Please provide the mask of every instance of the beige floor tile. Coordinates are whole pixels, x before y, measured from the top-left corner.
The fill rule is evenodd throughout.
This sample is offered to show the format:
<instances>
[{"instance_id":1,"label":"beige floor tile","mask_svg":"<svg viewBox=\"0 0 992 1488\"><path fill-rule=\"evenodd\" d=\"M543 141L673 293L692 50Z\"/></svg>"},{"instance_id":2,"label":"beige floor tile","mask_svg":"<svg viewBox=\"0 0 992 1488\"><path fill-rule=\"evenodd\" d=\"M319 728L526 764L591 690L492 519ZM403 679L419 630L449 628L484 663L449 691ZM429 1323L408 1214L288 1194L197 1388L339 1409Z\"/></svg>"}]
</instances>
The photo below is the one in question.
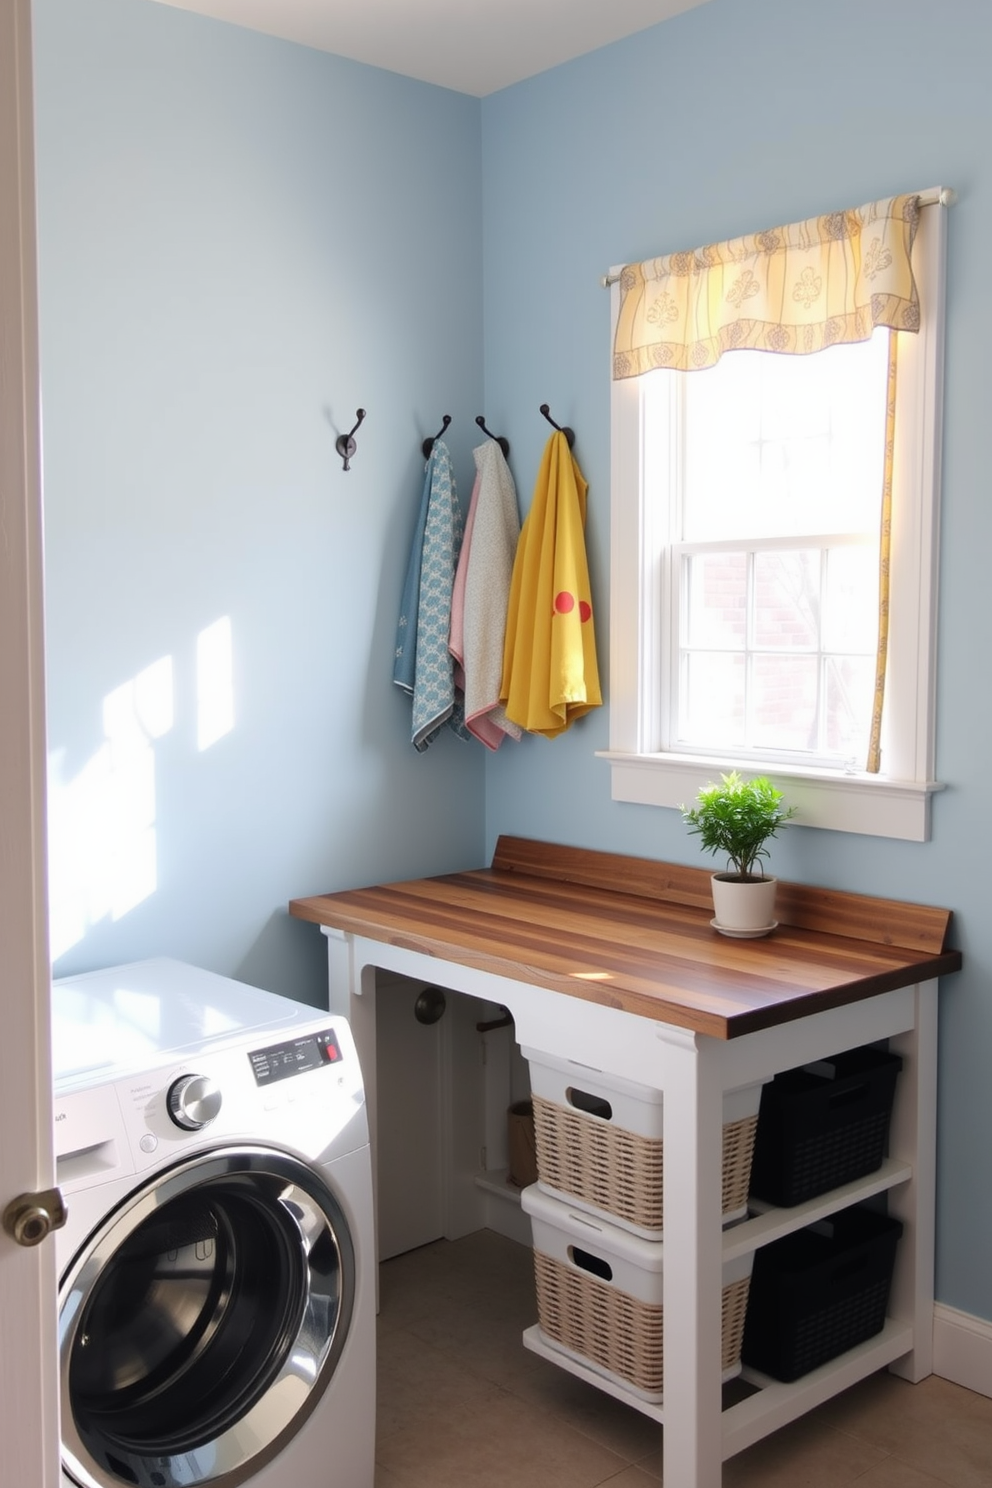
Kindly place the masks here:
<instances>
[{"instance_id":1,"label":"beige floor tile","mask_svg":"<svg viewBox=\"0 0 992 1488\"><path fill-rule=\"evenodd\" d=\"M524 1329L534 1321L532 1304L525 1298L495 1290L490 1294L472 1299L458 1294L437 1296L431 1310L409 1321L407 1328L425 1343L445 1352L464 1366L499 1384L507 1384L532 1368L532 1357L524 1347L522 1337Z\"/></svg>"},{"instance_id":2,"label":"beige floor tile","mask_svg":"<svg viewBox=\"0 0 992 1488\"><path fill-rule=\"evenodd\" d=\"M636 1465L626 1469L615 1477L607 1480L603 1488L657 1488L659 1478L649 1475Z\"/></svg>"},{"instance_id":3,"label":"beige floor tile","mask_svg":"<svg viewBox=\"0 0 992 1488\"><path fill-rule=\"evenodd\" d=\"M475 1238L470 1236L450 1246L451 1260L447 1272L447 1289L450 1295L462 1297L470 1296L499 1302L508 1298L528 1302L532 1316L536 1314L536 1305L532 1251L511 1241L502 1240L501 1248L475 1245L466 1247L466 1241Z\"/></svg>"},{"instance_id":4,"label":"beige floor tile","mask_svg":"<svg viewBox=\"0 0 992 1488\"><path fill-rule=\"evenodd\" d=\"M531 1248L516 1243L485 1228L466 1236L453 1243L439 1242L448 1249L444 1252L449 1276L468 1273L477 1284L480 1274L489 1280L522 1278L529 1282L533 1280L533 1262Z\"/></svg>"},{"instance_id":5,"label":"beige floor tile","mask_svg":"<svg viewBox=\"0 0 992 1488\"><path fill-rule=\"evenodd\" d=\"M489 1304L491 1310L511 1308L529 1323L536 1319L532 1255L529 1249L488 1231L481 1231L452 1243L442 1240L386 1262L380 1268L379 1295L379 1325L382 1330L407 1326L413 1319L433 1316L442 1306L452 1311Z\"/></svg>"},{"instance_id":6,"label":"beige floor tile","mask_svg":"<svg viewBox=\"0 0 992 1488\"><path fill-rule=\"evenodd\" d=\"M663 1449L660 1442L648 1456L639 1460L635 1465L647 1477L654 1488L663 1481Z\"/></svg>"},{"instance_id":7,"label":"beige floor tile","mask_svg":"<svg viewBox=\"0 0 992 1488\"><path fill-rule=\"evenodd\" d=\"M380 1335L395 1328L405 1328L411 1320L430 1314L438 1296L448 1295L450 1290L450 1266L445 1247L448 1243L441 1241L385 1262L379 1267L379 1303L378 1328Z\"/></svg>"},{"instance_id":8,"label":"beige floor tile","mask_svg":"<svg viewBox=\"0 0 992 1488\"><path fill-rule=\"evenodd\" d=\"M513 1394L548 1412L632 1463L637 1463L654 1454L660 1459L661 1427L640 1412L541 1358L533 1356L533 1366L529 1371L521 1372L507 1387Z\"/></svg>"},{"instance_id":9,"label":"beige floor tile","mask_svg":"<svg viewBox=\"0 0 992 1488\"><path fill-rule=\"evenodd\" d=\"M920 1471L895 1457L887 1457L884 1462L858 1479L855 1488L945 1488L945 1484L939 1479Z\"/></svg>"},{"instance_id":10,"label":"beige floor tile","mask_svg":"<svg viewBox=\"0 0 992 1488\"><path fill-rule=\"evenodd\" d=\"M864 1474L887 1460L887 1454L876 1446L832 1428L814 1412L772 1434L724 1463L724 1488L838 1488L861 1480Z\"/></svg>"},{"instance_id":11,"label":"beige floor tile","mask_svg":"<svg viewBox=\"0 0 992 1488\"><path fill-rule=\"evenodd\" d=\"M418 1423L439 1417L445 1419L456 1413L468 1417L483 1412L499 1393L497 1386L405 1330L395 1330L380 1337L377 1370L377 1440L381 1442L389 1435L415 1427Z\"/></svg>"},{"instance_id":12,"label":"beige floor tile","mask_svg":"<svg viewBox=\"0 0 992 1488\"><path fill-rule=\"evenodd\" d=\"M402 1488L402 1486L397 1478L387 1470L377 1465L375 1471L375 1488Z\"/></svg>"},{"instance_id":13,"label":"beige floor tile","mask_svg":"<svg viewBox=\"0 0 992 1488\"><path fill-rule=\"evenodd\" d=\"M952 1488L988 1488L992 1480L992 1402L933 1375L915 1386L883 1371L821 1408L821 1415L840 1430L869 1443Z\"/></svg>"},{"instance_id":14,"label":"beige floor tile","mask_svg":"<svg viewBox=\"0 0 992 1488\"><path fill-rule=\"evenodd\" d=\"M441 1431L436 1417L387 1437L377 1448L377 1462L396 1477L399 1488L534 1488L593 1488L617 1475L627 1466L621 1458L547 1414L503 1393L480 1415L446 1417Z\"/></svg>"}]
</instances>

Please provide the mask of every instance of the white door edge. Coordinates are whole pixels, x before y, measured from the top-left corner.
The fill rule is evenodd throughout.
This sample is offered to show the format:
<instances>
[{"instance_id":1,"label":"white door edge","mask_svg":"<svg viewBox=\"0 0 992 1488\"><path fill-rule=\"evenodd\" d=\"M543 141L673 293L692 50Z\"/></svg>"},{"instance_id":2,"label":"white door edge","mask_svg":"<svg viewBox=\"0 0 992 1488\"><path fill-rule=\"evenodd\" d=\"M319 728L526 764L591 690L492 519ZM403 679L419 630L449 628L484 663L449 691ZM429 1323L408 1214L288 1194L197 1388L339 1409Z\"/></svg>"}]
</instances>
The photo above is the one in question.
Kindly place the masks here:
<instances>
[{"instance_id":1,"label":"white door edge","mask_svg":"<svg viewBox=\"0 0 992 1488\"><path fill-rule=\"evenodd\" d=\"M50 1009L45 850L45 740L39 382L30 0L4 0L0 7L0 387L0 731L0 1034L3 1056L0 1084L0 1211L19 1193L51 1187L54 1170L51 1124ZM54 1241L24 1249L0 1231L0 1423L4 1481L26 1488L53 1488L60 1473L56 1354L56 1286Z\"/></svg>"}]
</instances>

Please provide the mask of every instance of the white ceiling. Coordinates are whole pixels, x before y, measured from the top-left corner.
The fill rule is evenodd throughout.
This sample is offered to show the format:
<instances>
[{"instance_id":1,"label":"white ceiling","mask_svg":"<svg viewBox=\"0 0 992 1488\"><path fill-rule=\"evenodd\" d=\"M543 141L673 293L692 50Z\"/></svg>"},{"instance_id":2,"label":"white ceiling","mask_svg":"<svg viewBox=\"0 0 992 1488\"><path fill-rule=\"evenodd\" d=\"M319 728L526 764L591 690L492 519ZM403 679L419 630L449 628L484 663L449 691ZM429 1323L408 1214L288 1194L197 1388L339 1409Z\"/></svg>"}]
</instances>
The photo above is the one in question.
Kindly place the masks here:
<instances>
[{"instance_id":1,"label":"white ceiling","mask_svg":"<svg viewBox=\"0 0 992 1488\"><path fill-rule=\"evenodd\" d=\"M483 96L702 4L707 0L160 0L166 3L476 96Z\"/></svg>"}]
</instances>

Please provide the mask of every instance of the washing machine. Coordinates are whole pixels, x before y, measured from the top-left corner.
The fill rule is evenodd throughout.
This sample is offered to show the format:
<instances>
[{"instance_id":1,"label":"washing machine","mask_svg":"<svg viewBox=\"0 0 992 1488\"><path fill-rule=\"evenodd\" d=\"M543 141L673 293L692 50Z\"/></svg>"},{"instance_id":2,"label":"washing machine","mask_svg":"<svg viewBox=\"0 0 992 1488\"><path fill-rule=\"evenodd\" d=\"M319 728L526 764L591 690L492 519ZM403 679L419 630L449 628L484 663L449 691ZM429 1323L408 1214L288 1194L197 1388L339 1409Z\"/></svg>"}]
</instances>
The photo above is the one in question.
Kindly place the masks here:
<instances>
[{"instance_id":1,"label":"washing machine","mask_svg":"<svg viewBox=\"0 0 992 1488\"><path fill-rule=\"evenodd\" d=\"M60 980L53 984L56 1168L69 1217L57 1237L62 1488L236 1488L372 1488L374 1476L375 1368L375 1259L369 1134L360 1066L347 1020L176 961L161 958Z\"/></svg>"}]
</instances>

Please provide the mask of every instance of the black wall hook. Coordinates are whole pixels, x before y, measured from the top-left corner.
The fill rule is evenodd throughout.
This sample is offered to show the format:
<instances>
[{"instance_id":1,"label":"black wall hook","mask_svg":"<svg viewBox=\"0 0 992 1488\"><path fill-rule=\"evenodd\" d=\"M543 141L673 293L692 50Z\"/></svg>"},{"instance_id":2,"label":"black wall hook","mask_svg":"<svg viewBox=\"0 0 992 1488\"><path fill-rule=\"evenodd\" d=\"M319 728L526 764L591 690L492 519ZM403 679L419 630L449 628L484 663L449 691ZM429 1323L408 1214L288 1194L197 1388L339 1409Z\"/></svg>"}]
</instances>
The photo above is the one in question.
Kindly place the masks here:
<instances>
[{"instance_id":1,"label":"black wall hook","mask_svg":"<svg viewBox=\"0 0 992 1488\"><path fill-rule=\"evenodd\" d=\"M555 429L564 433L567 442L570 449L574 448L575 437L574 430L566 426L561 426L551 417L550 412L549 405L546 403L540 405L539 411Z\"/></svg>"},{"instance_id":2,"label":"black wall hook","mask_svg":"<svg viewBox=\"0 0 992 1488\"><path fill-rule=\"evenodd\" d=\"M490 438L495 440L499 445L505 458L509 456L510 448L508 439L504 436L499 436L495 435L486 427L483 415L477 415L475 421L482 431Z\"/></svg>"},{"instance_id":3,"label":"black wall hook","mask_svg":"<svg viewBox=\"0 0 992 1488\"><path fill-rule=\"evenodd\" d=\"M429 458L432 452L435 443L437 439L441 438L446 431L452 420L450 415L446 414L443 416L442 427L435 436L425 438L422 443L422 452L425 459Z\"/></svg>"},{"instance_id":4,"label":"black wall hook","mask_svg":"<svg viewBox=\"0 0 992 1488\"><path fill-rule=\"evenodd\" d=\"M360 408L356 410L357 420L349 434L338 436L335 447L337 452L343 459L343 469L347 472L350 468L350 460L356 452L356 442L353 436L366 416L366 410Z\"/></svg>"}]
</instances>

